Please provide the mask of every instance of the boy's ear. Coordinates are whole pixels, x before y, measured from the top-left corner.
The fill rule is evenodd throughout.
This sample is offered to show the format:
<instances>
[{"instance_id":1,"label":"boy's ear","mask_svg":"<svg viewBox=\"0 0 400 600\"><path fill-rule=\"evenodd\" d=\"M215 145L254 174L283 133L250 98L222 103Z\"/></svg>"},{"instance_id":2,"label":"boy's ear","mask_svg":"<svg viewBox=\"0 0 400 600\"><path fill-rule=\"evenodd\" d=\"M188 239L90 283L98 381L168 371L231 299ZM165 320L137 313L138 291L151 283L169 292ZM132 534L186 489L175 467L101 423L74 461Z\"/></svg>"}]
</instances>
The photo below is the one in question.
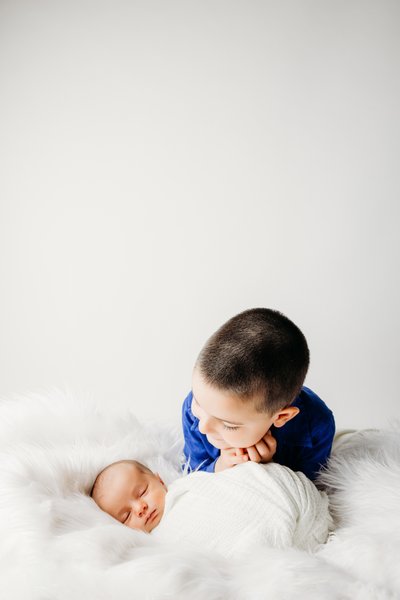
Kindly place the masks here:
<instances>
[{"instance_id":1,"label":"boy's ear","mask_svg":"<svg viewBox=\"0 0 400 600\"><path fill-rule=\"evenodd\" d=\"M273 423L275 427L281 427L290 420L294 418L300 412L299 408L293 406L289 406L284 408L280 410L274 415L273 419Z\"/></svg>"}]
</instances>

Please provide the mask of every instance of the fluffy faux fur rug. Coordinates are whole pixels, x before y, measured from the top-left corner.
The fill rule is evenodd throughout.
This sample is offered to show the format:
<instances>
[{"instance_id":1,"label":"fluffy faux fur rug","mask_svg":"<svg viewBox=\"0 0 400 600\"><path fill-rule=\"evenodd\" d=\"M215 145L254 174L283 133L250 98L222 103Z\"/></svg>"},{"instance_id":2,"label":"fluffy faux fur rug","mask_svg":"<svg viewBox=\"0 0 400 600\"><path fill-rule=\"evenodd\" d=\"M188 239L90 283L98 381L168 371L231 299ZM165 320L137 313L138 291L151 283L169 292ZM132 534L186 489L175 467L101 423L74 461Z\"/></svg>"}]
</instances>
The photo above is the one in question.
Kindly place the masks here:
<instances>
[{"instance_id":1,"label":"fluffy faux fur rug","mask_svg":"<svg viewBox=\"0 0 400 600\"><path fill-rule=\"evenodd\" d=\"M136 599L251 600L323 600L388 600L400 597L400 430L361 432L347 438L335 451L328 470L321 478L329 490L337 529L334 538L315 555L291 549L284 551L256 547L247 558L227 561L211 553L194 552L191 548L156 544L150 535L128 529L100 511L88 495L96 473L109 462L132 456L158 471L167 483L180 476L182 441L178 418L175 426L139 422L130 411L100 411L92 401L57 392L1 401L0 409L0 597L9 600L132 600Z\"/></svg>"}]
</instances>

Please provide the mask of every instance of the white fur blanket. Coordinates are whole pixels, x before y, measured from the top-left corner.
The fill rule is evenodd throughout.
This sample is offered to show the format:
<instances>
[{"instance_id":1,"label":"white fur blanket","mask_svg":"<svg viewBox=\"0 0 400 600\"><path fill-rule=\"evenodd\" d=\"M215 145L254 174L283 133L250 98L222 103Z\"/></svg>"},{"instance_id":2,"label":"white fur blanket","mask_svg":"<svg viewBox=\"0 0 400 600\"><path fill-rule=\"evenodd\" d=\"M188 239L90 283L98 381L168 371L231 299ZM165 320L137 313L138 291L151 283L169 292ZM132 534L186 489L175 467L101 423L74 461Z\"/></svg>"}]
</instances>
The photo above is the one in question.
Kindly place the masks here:
<instances>
[{"instance_id":1,"label":"white fur blanket","mask_svg":"<svg viewBox=\"0 0 400 600\"><path fill-rule=\"evenodd\" d=\"M365 432L355 435L337 449L324 479L329 488L337 529L334 539L315 555L300 550L254 549L245 560L224 559L211 552L198 552L189 547L160 544L151 536L127 528L100 511L87 495L96 474L106 464L122 458L134 457L160 472L167 484L180 476L180 457L182 442L178 419L175 427L148 423L141 425L129 411L102 412L90 401L54 393L1 401L0 409L0 597L9 600L69 600L85 598L96 600L169 599L217 600L306 599L387 600L400 597L400 431Z\"/></svg>"}]
</instances>

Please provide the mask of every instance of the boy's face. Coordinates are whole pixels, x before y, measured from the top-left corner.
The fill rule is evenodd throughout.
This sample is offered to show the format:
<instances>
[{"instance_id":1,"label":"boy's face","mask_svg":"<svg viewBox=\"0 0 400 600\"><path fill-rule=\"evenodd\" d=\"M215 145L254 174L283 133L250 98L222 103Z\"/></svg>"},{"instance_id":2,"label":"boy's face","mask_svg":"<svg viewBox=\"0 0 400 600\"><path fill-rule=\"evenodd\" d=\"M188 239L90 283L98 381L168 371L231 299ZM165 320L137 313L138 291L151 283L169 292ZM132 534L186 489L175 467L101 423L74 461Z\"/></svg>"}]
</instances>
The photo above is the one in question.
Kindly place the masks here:
<instances>
[{"instance_id":1,"label":"boy's face","mask_svg":"<svg viewBox=\"0 0 400 600\"><path fill-rule=\"evenodd\" d=\"M160 522L163 515L167 489L165 485L157 474L142 472L136 465L128 463L119 463L110 467L103 475L99 491L94 499L100 508L128 527L150 533Z\"/></svg>"},{"instance_id":2,"label":"boy's face","mask_svg":"<svg viewBox=\"0 0 400 600\"><path fill-rule=\"evenodd\" d=\"M191 408L193 415L199 419L199 429L201 433L205 434L209 442L218 449L237 448L247 448L256 444L267 432L273 423L277 421L279 414L273 415L257 412L254 407L255 403L251 401L243 402L235 395L230 392L215 388L206 381L197 368L194 368L192 385L193 399Z\"/></svg>"}]
</instances>

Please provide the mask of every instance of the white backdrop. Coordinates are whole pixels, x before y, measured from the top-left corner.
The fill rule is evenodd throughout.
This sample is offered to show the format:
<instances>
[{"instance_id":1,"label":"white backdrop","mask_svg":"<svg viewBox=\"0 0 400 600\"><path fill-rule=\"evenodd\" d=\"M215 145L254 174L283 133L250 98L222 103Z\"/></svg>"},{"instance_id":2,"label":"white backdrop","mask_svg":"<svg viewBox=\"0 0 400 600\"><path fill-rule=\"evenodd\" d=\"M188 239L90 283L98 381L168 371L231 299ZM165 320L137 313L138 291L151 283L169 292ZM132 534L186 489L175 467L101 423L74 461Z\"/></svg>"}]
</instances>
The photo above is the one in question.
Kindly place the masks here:
<instances>
[{"instance_id":1,"label":"white backdrop","mask_svg":"<svg viewBox=\"0 0 400 600\"><path fill-rule=\"evenodd\" d=\"M1 0L0 7L1 162L0 281L0 395L42 390L55 386L89 394L103 403L131 405L139 417L179 420L180 404L190 387L191 367L204 341L225 320L247 307L266 306L280 309L298 324L308 339L312 361L307 382L333 409L339 427L383 426L400 415L398 383L400 368L399 269L400 5L397 1L245 0L180 0L40 1Z\"/></svg>"}]
</instances>

